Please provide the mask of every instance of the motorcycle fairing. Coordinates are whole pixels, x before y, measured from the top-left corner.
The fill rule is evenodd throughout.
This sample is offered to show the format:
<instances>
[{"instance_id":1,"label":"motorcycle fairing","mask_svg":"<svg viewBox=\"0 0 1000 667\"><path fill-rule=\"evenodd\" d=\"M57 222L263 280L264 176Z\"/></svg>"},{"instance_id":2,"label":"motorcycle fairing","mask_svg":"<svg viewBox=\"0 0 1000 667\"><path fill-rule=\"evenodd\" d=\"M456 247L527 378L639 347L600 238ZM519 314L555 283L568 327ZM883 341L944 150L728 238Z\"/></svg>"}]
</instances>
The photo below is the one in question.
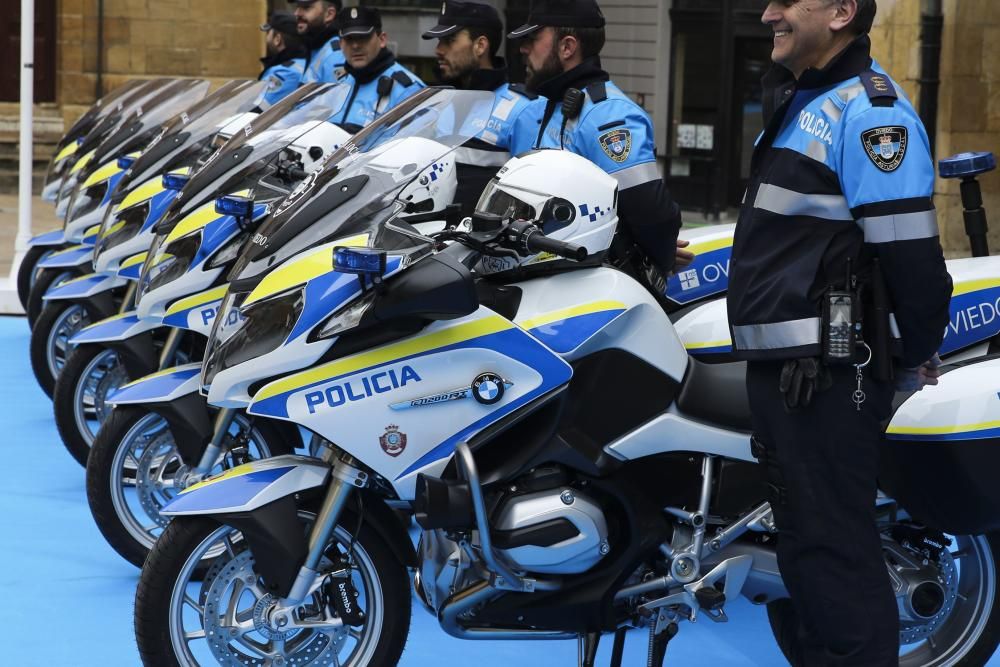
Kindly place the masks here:
<instances>
[{"instance_id":1,"label":"motorcycle fairing","mask_svg":"<svg viewBox=\"0 0 1000 667\"><path fill-rule=\"evenodd\" d=\"M51 287L42 298L47 301L87 298L125 285L129 281L112 274L91 273L70 280Z\"/></svg>"},{"instance_id":2,"label":"motorcycle fairing","mask_svg":"<svg viewBox=\"0 0 1000 667\"><path fill-rule=\"evenodd\" d=\"M201 368L201 362L195 362L166 369L146 376L125 385L109 395L106 400L109 404L116 405L170 402L191 393L196 393L199 388L199 375Z\"/></svg>"},{"instance_id":3,"label":"motorcycle fairing","mask_svg":"<svg viewBox=\"0 0 1000 667\"><path fill-rule=\"evenodd\" d=\"M328 465L314 458L292 455L284 455L242 465L205 480L184 490L165 505L161 513L166 516L199 515L240 512L249 512L287 496L324 485L329 477L330 469Z\"/></svg>"},{"instance_id":4,"label":"motorcycle fairing","mask_svg":"<svg viewBox=\"0 0 1000 667\"><path fill-rule=\"evenodd\" d=\"M525 405L564 386L573 375L570 365L520 328L483 306L473 314L459 319L433 323L417 335L285 377L262 387L252 399L248 413L293 421L325 437L372 466L377 473L392 481L401 498L413 498L417 473L445 465L459 443ZM484 373L493 373L505 381L504 391L490 404L468 398L407 410L412 401L468 389ZM386 433L395 432L403 444L398 450L386 446ZM427 413L435 409L440 413L439 419Z\"/></svg>"},{"instance_id":5,"label":"motorcycle fairing","mask_svg":"<svg viewBox=\"0 0 1000 667\"><path fill-rule=\"evenodd\" d=\"M729 261L731 257L735 224L726 224L681 231L680 238L690 240L689 251L695 253L695 257L691 264L668 278L665 296L669 300L681 306L728 290Z\"/></svg>"},{"instance_id":6,"label":"motorcycle fairing","mask_svg":"<svg viewBox=\"0 0 1000 667\"><path fill-rule=\"evenodd\" d=\"M97 240L100 230L101 224L95 224L84 231L84 236L81 240L81 244L86 245L92 248L96 245Z\"/></svg>"},{"instance_id":7,"label":"motorcycle fairing","mask_svg":"<svg viewBox=\"0 0 1000 667\"><path fill-rule=\"evenodd\" d=\"M96 149L95 149L78 158L70 170L70 175L76 175L88 166L96 153Z\"/></svg>"},{"instance_id":8,"label":"motorcycle fairing","mask_svg":"<svg viewBox=\"0 0 1000 667\"><path fill-rule=\"evenodd\" d=\"M632 460L665 453L691 451L695 448L698 452L751 462L756 461L751 452L750 434L705 423L685 416L673 405L666 412L605 446L607 453L621 460Z\"/></svg>"},{"instance_id":9,"label":"motorcycle fairing","mask_svg":"<svg viewBox=\"0 0 1000 667\"><path fill-rule=\"evenodd\" d=\"M132 238L106 250L101 250L95 257L95 269L99 271L108 271L117 270L117 264L124 258L149 248L152 240L152 228L176 197L179 192L165 189L162 184L162 178L158 177L159 182L150 182L141 194L152 194L134 203L139 204L149 199L149 211L141 223L139 231ZM99 245L104 238L112 234L124 225L124 221L118 219L118 214L130 207L124 205L129 201L128 196L112 218L113 222L106 228L102 229Z\"/></svg>"},{"instance_id":10,"label":"motorcycle fairing","mask_svg":"<svg viewBox=\"0 0 1000 667\"><path fill-rule=\"evenodd\" d=\"M728 325L727 304L725 298L720 298L705 303L686 313L673 324L689 354L696 357L708 356L720 354L730 354L732 350L731 332Z\"/></svg>"},{"instance_id":11,"label":"motorcycle fairing","mask_svg":"<svg viewBox=\"0 0 1000 667\"><path fill-rule=\"evenodd\" d=\"M117 272L119 276L131 280L138 280L143 265L148 255L148 252L141 252L122 261Z\"/></svg>"},{"instance_id":12,"label":"motorcycle fairing","mask_svg":"<svg viewBox=\"0 0 1000 667\"><path fill-rule=\"evenodd\" d=\"M183 298L170 305L166 310L162 321L163 325L189 330L208 336L223 300L228 290L228 285L222 285L211 289Z\"/></svg>"},{"instance_id":13,"label":"motorcycle fairing","mask_svg":"<svg viewBox=\"0 0 1000 667\"><path fill-rule=\"evenodd\" d=\"M70 340L70 344L77 345L91 343L106 343L128 339L137 335L154 329L161 325L158 321L147 319L140 319L134 311L129 311L105 319L90 325L75 334Z\"/></svg>"},{"instance_id":14,"label":"motorcycle fairing","mask_svg":"<svg viewBox=\"0 0 1000 667\"><path fill-rule=\"evenodd\" d=\"M626 310L626 305L620 301L602 300L569 307L521 321L515 320L519 325L557 353L564 354L572 352Z\"/></svg>"},{"instance_id":15,"label":"motorcycle fairing","mask_svg":"<svg viewBox=\"0 0 1000 667\"><path fill-rule=\"evenodd\" d=\"M54 246L63 245L65 242L63 229L57 229L31 238L28 242L28 247L43 246Z\"/></svg>"},{"instance_id":16,"label":"motorcycle fairing","mask_svg":"<svg viewBox=\"0 0 1000 667\"><path fill-rule=\"evenodd\" d=\"M66 248L53 252L37 263L36 267L42 269L55 268L75 267L83 265L92 260L93 256L93 247L88 245L73 245Z\"/></svg>"}]
</instances>

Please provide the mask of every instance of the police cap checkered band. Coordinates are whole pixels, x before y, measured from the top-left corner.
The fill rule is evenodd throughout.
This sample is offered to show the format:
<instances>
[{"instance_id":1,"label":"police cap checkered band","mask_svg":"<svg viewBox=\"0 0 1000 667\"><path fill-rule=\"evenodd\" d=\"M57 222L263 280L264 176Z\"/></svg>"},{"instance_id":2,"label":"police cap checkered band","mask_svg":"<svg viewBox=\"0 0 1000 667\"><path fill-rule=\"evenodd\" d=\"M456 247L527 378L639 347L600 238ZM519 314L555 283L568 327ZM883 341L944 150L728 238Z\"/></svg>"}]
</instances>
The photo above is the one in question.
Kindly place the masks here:
<instances>
[{"instance_id":1,"label":"police cap checkered band","mask_svg":"<svg viewBox=\"0 0 1000 667\"><path fill-rule=\"evenodd\" d=\"M502 31L503 25L498 12L495 8L485 3L454 0L443 0L438 18L438 24L422 34L422 39L432 39L445 37L455 33L464 28L471 27L491 28L498 32Z\"/></svg>"},{"instance_id":2,"label":"police cap checkered band","mask_svg":"<svg viewBox=\"0 0 1000 667\"><path fill-rule=\"evenodd\" d=\"M526 37L545 26L576 28L600 28L605 26L605 19L598 5L596 0L533 0L526 23L508 34L509 39L518 39Z\"/></svg>"}]
</instances>

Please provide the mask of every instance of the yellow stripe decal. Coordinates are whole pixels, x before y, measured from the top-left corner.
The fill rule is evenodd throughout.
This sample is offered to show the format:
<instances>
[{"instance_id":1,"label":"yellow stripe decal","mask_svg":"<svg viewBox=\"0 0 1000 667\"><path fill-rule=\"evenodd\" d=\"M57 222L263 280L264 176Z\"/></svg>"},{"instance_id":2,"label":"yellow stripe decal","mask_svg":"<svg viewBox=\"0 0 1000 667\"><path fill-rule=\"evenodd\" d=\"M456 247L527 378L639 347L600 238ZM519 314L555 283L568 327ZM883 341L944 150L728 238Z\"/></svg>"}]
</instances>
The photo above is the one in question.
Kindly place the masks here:
<instances>
[{"instance_id":1,"label":"yellow stripe decal","mask_svg":"<svg viewBox=\"0 0 1000 667\"><path fill-rule=\"evenodd\" d=\"M65 254L74 252L78 251L82 248L91 246L78 245L74 245L67 248L51 253L48 257L57 257Z\"/></svg>"},{"instance_id":2,"label":"yellow stripe decal","mask_svg":"<svg viewBox=\"0 0 1000 667\"><path fill-rule=\"evenodd\" d=\"M90 273L59 283L60 286L62 286L86 280L90 280L100 275L96 273Z\"/></svg>"},{"instance_id":3,"label":"yellow stripe decal","mask_svg":"<svg viewBox=\"0 0 1000 667\"><path fill-rule=\"evenodd\" d=\"M685 349L698 349L718 347L731 346L732 342L729 338L724 340L712 341L705 342L685 343Z\"/></svg>"},{"instance_id":4,"label":"yellow stripe decal","mask_svg":"<svg viewBox=\"0 0 1000 667\"><path fill-rule=\"evenodd\" d=\"M693 240L687 250L696 253L705 253L719 249L732 246L733 242L733 236L729 236L713 240L705 241L700 243Z\"/></svg>"},{"instance_id":5,"label":"yellow stripe decal","mask_svg":"<svg viewBox=\"0 0 1000 667\"><path fill-rule=\"evenodd\" d=\"M143 252L127 258L121 262L119 270L120 271L136 265L142 265L146 260L149 252Z\"/></svg>"},{"instance_id":6,"label":"yellow stripe decal","mask_svg":"<svg viewBox=\"0 0 1000 667\"><path fill-rule=\"evenodd\" d=\"M953 286L953 296L957 296L972 292L978 291L1000 286L1000 279L996 278L985 279L970 281L957 284Z\"/></svg>"},{"instance_id":7,"label":"yellow stripe decal","mask_svg":"<svg viewBox=\"0 0 1000 667\"><path fill-rule=\"evenodd\" d=\"M83 187L94 185L110 178L123 170L117 165L117 159L105 164L93 172L84 182Z\"/></svg>"},{"instance_id":8,"label":"yellow stripe decal","mask_svg":"<svg viewBox=\"0 0 1000 667\"><path fill-rule=\"evenodd\" d=\"M72 141L59 152L53 161L57 162L76 153L80 145L75 141Z\"/></svg>"},{"instance_id":9,"label":"yellow stripe decal","mask_svg":"<svg viewBox=\"0 0 1000 667\"><path fill-rule=\"evenodd\" d=\"M186 297L175 302L168 307L166 311L165 316L173 315L205 304L214 301L223 299L227 293L228 285L223 285L204 292Z\"/></svg>"},{"instance_id":10,"label":"yellow stripe decal","mask_svg":"<svg viewBox=\"0 0 1000 667\"><path fill-rule=\"evenodd\" d=\"M995 428L1000 428L1000 420L964 425L955 425L924 427L898 426L891 426L887 429L887 433L911 435L938 435L960 433L970 433L987 430Z\"/></svg>"},{"instance_id":11,"label":"yellow stripe decal","mask_svg":"<svg viewBox=\"0 0 1000 667\"><path fill-rule=\"evenodd\" d=\"M118 207L117 211L122 211L151 198L165 190L162 184L161 177L156 177L139 186L127 194L124 199Z\"/></svg>"},{"instance_id":12,"label":"yellow stripe decal","mask_svg":"<svg viewBox=\"0 0 1000 667\"><path fill-rule=\"evenodd\" d=\"M256 469L253 463L247 463L219 474L219 475L211 477L203 481L190 486L182 491L181 495L194 491L200 488L230 479L246 475L256 471Z\"/></svg>"},{"instance_id":13,"label":"yellow stripe decal","mask_svg":"<svg viewBox=\"0 0 1000 667\"><path fill-rule=\"evenodd\" d=\"M78 160L70 170L70 174L76 174L88 165L93 158L96 151L91 151L85 155L78 159Z\"/></svg>"},{"instance_id":14,"label":"yellow stripe decal","mask_svg":"<svg viewBox=\"0 0 1000 667\"><path fill-rule=\"evenodd\" d=\"M110 226L102 232L100 236L102 239L107 237L123 228L125 224L125 220L119 220Z\"/></svg>"},{"instance_id":15,"label":"yellow stripe decal","mask_svg":"<svg viewBox=\"0 0 1000 667\"><path fill-rule=\"evenodd\" d=\"M85 230L84 234L84 238L92 236L96 236L100 230L101 224L95 224Z\"/></svg>"},{"instance_id":16,"label":"yellow stripe decal","mask_svg":"<svg viewBox=\"0 0 1000 667\"><path fill-rule=\"evenodd\" d=\"M517 324L524 329L529 330L551 323L566 320L573 317L611 310L626 310L626 304L617 301L603 300L575 306L562 309L534 317Z\"/></svg>"},{"instance_id":17,"label":"yellow stripe decal","mask_svg":"<svg viewBox=\"0 0 1000 667\"><path fill-rule=\"evenodd\" d=\"M481 319L461 324L429 334L328 363L274 382L262 388L253 398L254 402L260 401L305 387L331 378L349 374L367 368L381 365L405 358L429 352L439 348L460 343L515 328L508 320L496 315L492 315Z\"/></svg>"},{"instance_id":18,"label":"yellow stripe decal","mask_svg":"<svg viewBox=\"0 0 1000 667\"><path fill-rule=\"evenodd\" d=\"M180 367L172 367L142 377L134 381L133 381L121 386L121 390L156 378L170 375L179 371L180 370L186 370L186 368Z\"/></svg>"}]
</instances>

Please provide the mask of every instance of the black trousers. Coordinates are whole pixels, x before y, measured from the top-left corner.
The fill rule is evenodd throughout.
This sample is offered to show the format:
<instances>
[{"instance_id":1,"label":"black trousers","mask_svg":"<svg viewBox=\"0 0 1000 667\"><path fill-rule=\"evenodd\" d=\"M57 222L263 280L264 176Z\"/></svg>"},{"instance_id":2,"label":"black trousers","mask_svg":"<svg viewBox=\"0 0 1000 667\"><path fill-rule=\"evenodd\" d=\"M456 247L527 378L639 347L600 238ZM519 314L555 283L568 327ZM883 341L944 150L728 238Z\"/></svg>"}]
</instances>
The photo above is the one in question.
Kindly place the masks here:
<instances>
[{"instance_id":1,"label":"black trousers","mask_svg":"<svg viewBox=\"0 0 1000 667\"><path fill-rule=\"evenodd\" d=\"M833 367L833 387L813 397L810 407L787 413L778 386L782 362L749 362L747 385L755 435L764 447L774 518L779 530L777 554L781 574L801 622L794 664L798 667L885 667L898 665L899 635L898 611L883 558L875 518L880 422L889 416L893 393L892 386L865 378L864 387L867 397L859 413L851 397L857 385L854 367Z\"/></svg>"}]
</instances>

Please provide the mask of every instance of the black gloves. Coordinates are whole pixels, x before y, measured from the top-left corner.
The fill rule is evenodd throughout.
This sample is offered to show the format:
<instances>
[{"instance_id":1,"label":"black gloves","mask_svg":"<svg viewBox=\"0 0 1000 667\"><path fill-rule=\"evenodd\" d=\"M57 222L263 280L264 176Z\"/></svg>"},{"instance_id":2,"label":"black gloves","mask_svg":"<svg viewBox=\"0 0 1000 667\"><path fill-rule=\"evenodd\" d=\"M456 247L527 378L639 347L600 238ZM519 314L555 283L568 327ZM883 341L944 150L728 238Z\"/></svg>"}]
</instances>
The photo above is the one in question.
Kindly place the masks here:
<instances>
[{"instance_id":1,"label":"black gloves","mask_svg":"<svg viewBox=\"0 0 1000 667\"><path fill-rule=\"evenodd\" d=\"M785 408L790 412L802 407L806 407L810 404L814 394L827 390L832 384L832 379L827 368L816 358L805 358L794 360L789 360L785 362L782 368L779 381L779 390L784 394Z\"/></svg>"}]
</instances>

